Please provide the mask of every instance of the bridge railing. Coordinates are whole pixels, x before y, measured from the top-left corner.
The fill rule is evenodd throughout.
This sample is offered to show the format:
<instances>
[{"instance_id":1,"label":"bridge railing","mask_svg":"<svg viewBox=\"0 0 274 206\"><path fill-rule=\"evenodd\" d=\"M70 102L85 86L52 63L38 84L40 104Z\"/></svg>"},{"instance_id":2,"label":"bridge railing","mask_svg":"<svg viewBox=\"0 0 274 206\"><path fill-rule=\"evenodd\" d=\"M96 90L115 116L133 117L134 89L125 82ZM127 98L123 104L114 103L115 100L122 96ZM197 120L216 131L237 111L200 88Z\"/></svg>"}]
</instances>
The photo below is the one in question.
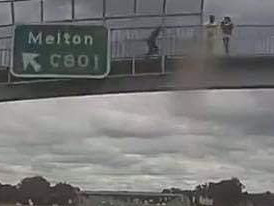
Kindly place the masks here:
<instances>
[{"instance_id":1,"label":"bridge railing","mask_svg":"<svg viewBox=\"0 0 274 206\"><path fill-rule=\"evenodd\" d=\"M231 39L230 52L232 56L256 56L260 55L267 56L274 56L274 26L262 26L242 25L235 28L234 33ZM205 32L204 28L200 26L180 26L176 27L165 27L156 40L159 47L159 52L158 56L168 56L170 57L175 56L182 56L201 49L206 44ZM111 29L111 60L122 59L145 58L148 49L147 42L148 37L155 28L151 27L145 28L123 28ZM12 37L9 31L7 34L3 33L0 37L0 67L7 67L10 65L11 57ZM214 49L213 53L216 55L224 55L224 51L221 34L218 34L214 42ZM8 30L11 31L11 27L7 27Z\"/></svg>"},{"instance_id":2,"label":"bridge railing","mask_svg":"<svg viewBox=\"0 0 274 206\"><path fill-rule=\"evenodd\" d=\"M136 57L140 58L145 56L148 50L147 41L148 38L155 28L130 28L126 29L125 28L121 29L113 29L111 42L112 46L112 58L125 58ZM201 39L201 27L197 26L186 26L182 27L167 27L162 30L157 39L157 44L159 47L159 56L176 55L184 55L188 53L192 47L198 43Z\"/></svg>"},{"instance_id":3,"label":"bridge railing","mask_svg":"<svg viewBox=\"0 0 274 206\"><path fill-rule=\"evenodd\" d=\"M242 56L274 55L274 26L253 26L243 25L235 27L234 33L231 39L230 50L231 55ZM162 31L157 40L157 44L159 47L159 56L182 56L188 54L197 50L201 50L202 46L206 47L206 39L205 35L206 31L200 26L183 26L179 27L167 27ZM122 58L141 57L145 55L148 50L147 41L150 34L155 28L125 28L112 30L112 58ZM224 50L221 32L219 32L214 41L214 51L210 51L217 55L224 55Z\"/></svg>"},{"instance_id":4,"label":"bridge railing","mask_svg":"<svg viewBox=\"0 0 274 206\"><path fill-rule=\"evenodd\" d=\"M11 51L12 41L12 37L10 36L0 36L0 69L4 67L8 67L10 65L11 57Z\"/></svg>"}]
</instances>

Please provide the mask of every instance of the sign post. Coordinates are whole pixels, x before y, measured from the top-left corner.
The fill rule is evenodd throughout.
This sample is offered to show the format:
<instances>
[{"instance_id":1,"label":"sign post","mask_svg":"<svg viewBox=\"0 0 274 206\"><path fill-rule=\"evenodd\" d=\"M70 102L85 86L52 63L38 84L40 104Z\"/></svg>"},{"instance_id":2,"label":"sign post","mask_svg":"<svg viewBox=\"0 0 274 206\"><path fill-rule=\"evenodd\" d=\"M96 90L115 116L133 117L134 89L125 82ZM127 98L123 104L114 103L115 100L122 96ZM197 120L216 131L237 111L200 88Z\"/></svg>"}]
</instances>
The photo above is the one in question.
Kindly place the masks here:
<instances>
[{"instance_id":1,"label":"sign post","mask_svg":"<svg viewBox=\"0 0 274 206\"><path fill-rule=\"evenodd\" d=\"M92 26L60 25L19 25L15 27L13 53L11 72L14 76L26 78L93 78L98 79L105 78L110 71L110 63L109 34L107 29L102 26Z\"/></svg>"}]
</instances>

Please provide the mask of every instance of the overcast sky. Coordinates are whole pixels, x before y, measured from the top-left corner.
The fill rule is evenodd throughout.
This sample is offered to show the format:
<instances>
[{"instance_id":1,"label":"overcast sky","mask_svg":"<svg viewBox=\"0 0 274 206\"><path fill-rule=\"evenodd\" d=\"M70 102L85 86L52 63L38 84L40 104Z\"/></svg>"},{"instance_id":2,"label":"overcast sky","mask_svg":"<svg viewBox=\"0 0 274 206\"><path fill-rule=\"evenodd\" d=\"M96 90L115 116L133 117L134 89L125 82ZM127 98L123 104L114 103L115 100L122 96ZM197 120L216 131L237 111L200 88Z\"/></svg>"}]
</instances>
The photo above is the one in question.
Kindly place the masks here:
<instances>
[{"instance_id":1,"label":"overcast sky","mask_svg":"<svg viewBox=\"0 0 274 206\"><path fill-rule=\"evenodd\" d=\"M36 175L43 175L53 181L67 181L85 189L156 190L173 186L188 189L198 184L211 180L217 181L224 178L238 177L246 184L249 191L259 191L274 190L274 128L273 91L265 91L225 91L157 93L71 98L5 103L0 105L0 157L0 179L4 182L15 183L22 177Z\"/></svg>"},{"instance_id":2,"label":"overcast sky","mask_svg":"<svg viewBox=\"0 0 274 206\"><path fill-rule=\"evenodd\" d=\"M217 18L219 19L225 15L229 15L233 17L234 21L238 24L273 24L274 12L273 14L274 1L268 0L205 0L205 14L216 14ZM46 20L52 20L70 18L70 0L45 0L45 16ZM19 22L30 21L38 21L40 17L39 6L39 1L34 2L16 2L15 6L17 15L15 19ZM102 15L102 0L76 0L76 17L81 18L97 17ZM200 0L168 0L168 4L167 6L168 12L181 12L192 11L196 12L200 8L199 4ZM129 13L132 9L132 1L128 0L107 0L107 14L110 15ZM158 13L161 9L160 4L163 0L139 0L138 8L140 13ZM0 24L10 21L10 14L9 10L10 6L6 3L2 3L0 9Z\"/></svg>"},{"instance_id":3,"label":"overcast sky","mask_svg":"<svg viewBox=\"0 0 274 206\"><path fill-rule=\"evenodd\" d=\"M270 90L266 91L218 91L159 93L104 96L30 101L0 104L0 181L6 183L16 183L23 177L41 174L52 181L66 181L86 189L97 190L101 189L136 190L151 190L158 191L167 187L179 187L183 189L192 189L198 184L212 180L217 181L224 178L239 177L247 187L248 191L261 191L274 190L274 109L274 92ZM206 14L215 13L219 16L227 14L232 15L240 21L247 22L252 18L252 23L263 23L267 20L272 24L274 1L268 0L207 0ZM67 5L59 5L56 9L65 10ZM0 10L1 19L4 14L4 10ZM79 6L80 11L85 9Z\"/></svg>"}]
</instances>

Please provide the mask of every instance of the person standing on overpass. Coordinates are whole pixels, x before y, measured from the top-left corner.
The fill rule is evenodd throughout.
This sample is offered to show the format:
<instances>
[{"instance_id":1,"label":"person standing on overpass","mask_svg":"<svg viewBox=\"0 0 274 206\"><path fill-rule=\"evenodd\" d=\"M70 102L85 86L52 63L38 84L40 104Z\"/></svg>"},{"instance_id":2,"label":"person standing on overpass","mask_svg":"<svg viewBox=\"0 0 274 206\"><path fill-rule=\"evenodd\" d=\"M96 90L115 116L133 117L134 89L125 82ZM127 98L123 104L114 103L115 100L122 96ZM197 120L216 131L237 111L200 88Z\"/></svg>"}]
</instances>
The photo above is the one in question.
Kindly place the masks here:
<instances>
[{"instance_id":1,"label":"person standing on overpass","mask_svg":"<svg viewBox=\"0 0 274 206\"><path fill-rule=\"evenodd\" d=\"M226 16L225 18L224 16L224 20L221 23L221 28L223 36L223 42L225 50L225 52L228 56L229 54L230 44L230 40L233 32L234 26L232 22L230 17Z\"/></svg>"},{"instance_id":2,"label":"person standing on overpass","mask_svg":"<svg viewBox=\"0 0 274 206\"><path fill-rule=\"evenodd\" d=\"M148 50L147 56L148 55L154 55L159 53L159 48L156 43L158 37L162 29L162 27L160 26L158 27L153 31L152 32L147 40Z\"/></svg>"},{"instance_id":3,"label":"person standing on overpass","mask_svg":"<svg viewBox=\"0 0 274 206\"><path fill-rule=\"evenodd\" d=\"M214 15L210 15L209 18L209 22L205 25L206 33L206 48L207 54L212 55L216 49L216 42L218 33L218 29L219 27L215 19L216 19Z\"/></svg>"}]
</instances>

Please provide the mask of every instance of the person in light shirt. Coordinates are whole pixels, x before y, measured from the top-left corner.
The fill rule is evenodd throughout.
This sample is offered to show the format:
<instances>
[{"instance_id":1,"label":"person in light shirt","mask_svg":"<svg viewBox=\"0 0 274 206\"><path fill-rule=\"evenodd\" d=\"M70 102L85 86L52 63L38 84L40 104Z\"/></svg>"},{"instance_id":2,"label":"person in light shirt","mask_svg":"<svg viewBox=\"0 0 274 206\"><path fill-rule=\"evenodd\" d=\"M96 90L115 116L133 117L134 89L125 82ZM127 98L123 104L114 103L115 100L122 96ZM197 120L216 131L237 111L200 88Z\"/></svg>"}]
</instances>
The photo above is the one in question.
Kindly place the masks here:
<instances>
[{"instance_id":1,"label":"person in light shirt","mask_svg":"<svg viewBox=\"0 0 274 206\"><path fill-rule=\"evenodd\" d=\"M207 54L211 55L215 53L217 41L218 34L218 30L219 26L214 15L210 15L209 18L209 22L205 24L205 28L206 34L205 32L206 38L206 48Z\"/></svg>"}]
</instances>

